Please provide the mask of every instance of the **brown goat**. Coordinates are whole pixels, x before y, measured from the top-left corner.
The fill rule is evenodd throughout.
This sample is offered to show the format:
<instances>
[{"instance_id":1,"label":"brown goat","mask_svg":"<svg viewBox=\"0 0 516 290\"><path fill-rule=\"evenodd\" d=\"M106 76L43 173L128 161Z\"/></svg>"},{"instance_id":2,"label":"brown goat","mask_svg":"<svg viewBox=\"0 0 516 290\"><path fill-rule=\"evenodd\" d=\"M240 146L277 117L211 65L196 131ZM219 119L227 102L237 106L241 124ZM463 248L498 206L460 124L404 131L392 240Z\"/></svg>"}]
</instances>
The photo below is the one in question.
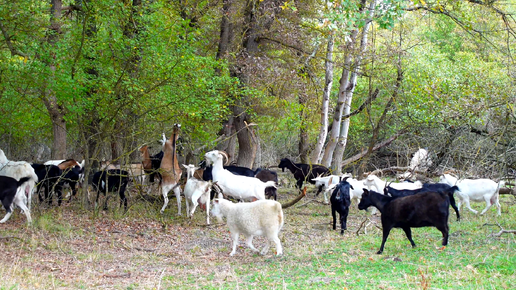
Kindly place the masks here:
<instances>
[{"instance_id":1,"label":"brown goat","mask_svg":"<svg viewBox=\"0 0 516 290\"><path fill-rule=\"evenodd\" d=\"M176 150L176 141L178 137L180 126L180 124L175 124L174 126L173 133L169 140L164 143L163 149L164 155L160 167L160 172L162 177L161 182L161 188L164 199L164 204L160 212L163 213L168 203L168 191L173 190L176 196L178 207L178 215L181 215L181 189L179 185L179 181L181 177L182 173L179 163L177 159Z\"/></svg>"}]
</instances>

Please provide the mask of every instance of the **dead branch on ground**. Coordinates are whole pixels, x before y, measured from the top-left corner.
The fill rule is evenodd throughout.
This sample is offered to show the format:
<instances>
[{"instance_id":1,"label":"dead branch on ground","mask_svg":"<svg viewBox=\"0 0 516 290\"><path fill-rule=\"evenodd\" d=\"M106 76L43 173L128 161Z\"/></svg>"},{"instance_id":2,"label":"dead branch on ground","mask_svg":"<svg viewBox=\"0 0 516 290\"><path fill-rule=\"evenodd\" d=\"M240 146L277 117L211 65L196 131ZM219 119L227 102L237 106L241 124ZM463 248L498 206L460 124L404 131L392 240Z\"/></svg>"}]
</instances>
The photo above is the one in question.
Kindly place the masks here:
<instances>
[{"instance_id":1,"label":"dead branch on ground","mask_svg":"<svg viewBox=\"0 0 516 290\"><path fill-rule=\"evenodd\" d=\"M505 230L499 223L493 224L487 224L487 223L482 226L496 226L500 228L500 231L497 233L492 233L487 236L490 237L499 237L503 234L505 233L509 233L516 234L516 230Z\"/></svg>"},{"instance_id":2,"label":"dead branch on ground","mask_svg":"<svg viewBox=\"0 0 516 290\"><path fill-rule=\"evenodd\" d=\"M301 193L293 200L284 204L281 204L283 209L287 208L292 206L298 202L304 197L306 196L307 187L305 185L305 187Z\"/></svg>"}]
</instances>

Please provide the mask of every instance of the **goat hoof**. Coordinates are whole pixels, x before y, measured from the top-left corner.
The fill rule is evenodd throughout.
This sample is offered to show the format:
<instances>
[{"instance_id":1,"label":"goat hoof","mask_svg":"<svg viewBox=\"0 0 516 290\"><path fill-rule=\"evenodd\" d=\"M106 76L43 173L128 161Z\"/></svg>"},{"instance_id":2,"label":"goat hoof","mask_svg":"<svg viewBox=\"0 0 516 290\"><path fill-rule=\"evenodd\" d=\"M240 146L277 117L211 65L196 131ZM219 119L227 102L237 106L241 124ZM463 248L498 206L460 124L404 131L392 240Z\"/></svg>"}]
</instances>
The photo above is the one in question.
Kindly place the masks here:
<instances>
[{"instance_id":1,"label":"goat hoof","mask_svg":"<svg viewBox=\"0 0 516 290\"><path fill-rule=\"evenodd\" d=\"M383 251L378 251L377 254L382 254Z\"/></svg>"}]
</instances>

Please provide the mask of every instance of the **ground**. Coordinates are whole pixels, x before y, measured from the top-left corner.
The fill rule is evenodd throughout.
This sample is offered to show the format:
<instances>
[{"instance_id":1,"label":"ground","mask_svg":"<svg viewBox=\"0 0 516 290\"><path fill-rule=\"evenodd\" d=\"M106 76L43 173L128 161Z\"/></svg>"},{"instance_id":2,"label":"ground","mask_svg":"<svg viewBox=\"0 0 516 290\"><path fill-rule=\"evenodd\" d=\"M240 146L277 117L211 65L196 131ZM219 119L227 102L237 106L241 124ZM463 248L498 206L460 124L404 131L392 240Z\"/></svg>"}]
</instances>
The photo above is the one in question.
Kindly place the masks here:
<instances>
[{"instance_id":1,"label":"ground","mask_svg":"<svg viewBox=\"0 0 516 290\"><path fill-rule=\"evenodd\" d=\"M280 235L285 254L277 258L273 242L269 253L263 256L254 253L245 247L243 238L235 256L230 258L231 242L226 225L213 218L212 225L206 226L205 212L198 208L193 219L176 216L177 209L175 200L171 200L164 215L159 214L160 205L137 199L135 193L131 195L129 212L125 214L117 208L117 200L112 199L109 211L84 210L78 199L62 206L36 205L33 210L34 224L27 227L25 217L16 211L8 222L0 225L0 289L113 289L264 288L357 288L391 289L406 288L447 288L461 284L475 288L516 288L514 269L516 260L513 254L515 247L514 234L495 238L486 235L499 230L482 224L500 222L508 228L516 226L507 212L515 205L512 197L505 201L502 218L495 217L495 209L490 210L488 215L481 217L465 212L463 221L457 223L453 212L450 216L451 237L449 246L442 249L440 232L433 228L414 229L413 236L418 248L412 249L401 230L393 230L386 245L384 255L375 255L381 241L380 218L357 209L354 202L348 220L348 231L341 237L339 225L336 232L331 229L330 206L322 204L322 195L312 202L314 189L294 207L285 209L285 225ZM280 202L284 203L296 196L294 188L280 192ZM255 246L260 249L267 240L257 236Z\"/></svg>"}]
</instances>

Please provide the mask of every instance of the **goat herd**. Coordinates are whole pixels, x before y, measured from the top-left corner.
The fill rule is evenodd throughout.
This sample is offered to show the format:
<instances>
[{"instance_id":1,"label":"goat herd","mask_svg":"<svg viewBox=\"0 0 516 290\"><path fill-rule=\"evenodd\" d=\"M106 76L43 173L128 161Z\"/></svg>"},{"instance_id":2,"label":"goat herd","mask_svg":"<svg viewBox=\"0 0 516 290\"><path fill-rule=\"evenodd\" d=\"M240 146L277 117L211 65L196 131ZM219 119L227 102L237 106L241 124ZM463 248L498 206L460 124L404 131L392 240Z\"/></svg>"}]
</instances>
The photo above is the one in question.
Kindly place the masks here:
<instances>
[{"instance_id":1,"label":"goat herd","mask_svg":"<svg viewBox=\"0 0 516 290\"><path fill-rule=\"evenodd\" d=\"M363 210L372 207L380 211L383 236L378 254L383 252L385 243L392 228L402 228L412 246L416 246L411 236L411 227L436 227L443 235L442 246L448 245L448 228L449 206L453 208L459 221L459 211L462 203L473 212L478 213L470 207L470 201L486 201L486 207L480 214L485 213L492 205L496 205L500 216L499 189L505 185L503 181L497 182L487 179L458 179L448 174L443 174L438 183L404 182L388 183L373 174L362 180L353 179L348 173L342 176L332 175L326 166L296 163L284 157L277 167L290 170L297 182L296 187L301 189L305 181L314 184L318 189L316 195L323 191L325 202L330 202L333 221L333 229L336 230L336 212L340 215L341 234L344 233L351 200L358 200L358 209ZM224 166L224 159L229 159L224 151L213 150L205 154L205 159L200 167L182 164L188 176L182 190L186 201L187 216L192 217L198 205L206 210L206 222L210 224L210 213L220 220L225 217L233 240L231 256L235 254L240 234L246 236L247 246L254 251L259 252L252 244L253 236L264 236L275 243L277 256L282 254L282 246L278 235L284 223L282 205L276 201L278 180L276 172L265 169L254 170L236 166ZM6 222L12 214L15 205L21 208L29 224L32 191L36 188L40 202L46 199L51 205L53 192L57 195L59 206L62 200L61 190L65 185L71 188L73 198L78 183L82 181L84 162L79 163L73 159L50 161L40 164L31 164L24 161L9 161L0 148L0 199L7 213L0 223ZM181 189L180 180L182 173L176 154L176 142L180 125L176 125L170 139L163 138L163 151L151 157L146 146L140 148L143 161L138 166L118 167L108 166L93 174L92 186L97 192L97 203L100 193L119 192L120 202L127 211L127 200L124 192L131 178L138 177L143 184L147 175L151 183L157 177L164 200L162 214L168 205L168 192L173 191L176 195L179 216L181 212ZM269 248L268 243L260 253L265 254ZM454 194L459 198L456 205ZM228 199L241 201L236 203Z\"/></svg>"}]
</instances>

